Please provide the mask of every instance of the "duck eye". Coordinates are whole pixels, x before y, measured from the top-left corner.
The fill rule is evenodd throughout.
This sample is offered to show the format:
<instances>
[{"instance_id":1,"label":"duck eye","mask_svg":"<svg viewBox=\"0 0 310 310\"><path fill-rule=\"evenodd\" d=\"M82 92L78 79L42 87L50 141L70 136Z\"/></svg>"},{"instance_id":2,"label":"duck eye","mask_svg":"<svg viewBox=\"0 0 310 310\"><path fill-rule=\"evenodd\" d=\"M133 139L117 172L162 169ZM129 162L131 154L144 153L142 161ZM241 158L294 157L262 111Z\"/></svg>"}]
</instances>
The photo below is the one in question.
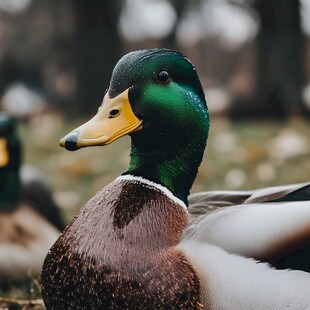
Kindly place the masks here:
<instances>
[{"instance_id":1,"label":"duck eye","mask_svg":"<svg viewBox=\"0 0 310 310\"><path fill-rule=\"evenodd\" d=\"M109 118L113 118L118 116L120 114L120 110L118 109L112 109L109 113Z\"/></svg>"},{"instance_id":2,"label":"duck eye","mask_svg":"<svg viewBox=\"0 0 310 310\"><path fill-rule=\"evenodd\" d=\"M163 71L160 71L157 77L157 81L163 84L165 84L169 82L170 81L170 77L168 72L165 70L161 70Z\"/></svg>"}]
</instances>

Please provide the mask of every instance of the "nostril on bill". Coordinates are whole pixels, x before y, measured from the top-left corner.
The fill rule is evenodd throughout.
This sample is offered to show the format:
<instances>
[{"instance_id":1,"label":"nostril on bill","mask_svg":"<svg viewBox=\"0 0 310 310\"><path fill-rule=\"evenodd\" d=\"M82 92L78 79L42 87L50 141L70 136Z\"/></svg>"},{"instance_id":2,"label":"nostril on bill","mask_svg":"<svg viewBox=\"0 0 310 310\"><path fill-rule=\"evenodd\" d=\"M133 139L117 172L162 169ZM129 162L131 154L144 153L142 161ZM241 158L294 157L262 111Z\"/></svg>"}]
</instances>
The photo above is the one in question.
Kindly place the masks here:
<instances>
[{"instance_id":1,"label":"nostril on bill","mask_svg":"<svg viewBox=\"0 0 310 310\"><path fill-rule=\"evenodd\" d=\"M79 136L79 132L75 131L68 136L67 137L65 143L65 148L70 151L74 151L78 149L77 145L77 141Z\"/></svg>"}]
</instances>

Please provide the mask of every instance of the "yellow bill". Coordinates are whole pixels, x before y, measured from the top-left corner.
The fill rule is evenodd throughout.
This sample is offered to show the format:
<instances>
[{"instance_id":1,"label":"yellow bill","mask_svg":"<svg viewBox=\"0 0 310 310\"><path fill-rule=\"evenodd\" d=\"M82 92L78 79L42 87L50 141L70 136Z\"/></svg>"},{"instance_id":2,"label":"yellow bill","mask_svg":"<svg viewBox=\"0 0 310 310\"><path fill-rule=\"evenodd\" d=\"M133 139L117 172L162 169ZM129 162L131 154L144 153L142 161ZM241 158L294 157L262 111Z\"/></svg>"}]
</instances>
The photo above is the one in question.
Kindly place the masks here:
<instances>
[{"instance_id":1,"label":"yellow bill","mask_svg":"<svg viewBox=\"0 0 310 310\"><path fill-rule=\"evenodd\" d=\"M93 146L106 145L125 135L138 131L142 128L142 121L137 118L133 112L129 101L128 94L129 89L126 90L115 98L110 99L107 92L104 98L102 104L97 113L91 120L77 128L60 140L60 145L69 150L76 150L84 147Z\"/></svg>"},{"instance_id":2,"label":"yellow bill","mask_svg":"<svg viewBox=\"0 0 310 310\"><path fill-rule=\"evenodd\" d=\"M9 162L9 155L7 145L7 140L4 138L0 138L0 168L7 166L7 165Z\"/></svg>"}]
</instances>

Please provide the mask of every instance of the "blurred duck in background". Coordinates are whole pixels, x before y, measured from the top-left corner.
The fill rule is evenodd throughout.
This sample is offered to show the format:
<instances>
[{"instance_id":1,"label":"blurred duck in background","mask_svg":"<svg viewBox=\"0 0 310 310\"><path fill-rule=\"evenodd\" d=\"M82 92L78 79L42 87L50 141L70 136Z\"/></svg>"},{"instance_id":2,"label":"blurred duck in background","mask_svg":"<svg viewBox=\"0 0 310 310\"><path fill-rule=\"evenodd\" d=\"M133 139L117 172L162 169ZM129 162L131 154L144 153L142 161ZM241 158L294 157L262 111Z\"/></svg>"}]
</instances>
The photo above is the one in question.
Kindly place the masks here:
<instances>
[{"instance_id":1,"label":"blurred duck in background","mask_svg":"<svg viewBox=\"0 0 310 310\"><path fill-rule=\"evenodd\" d=\"M64 226L58 207L54 201L50 190L46 184L40 180L32 177L25 180L20 176L21 158L21 144L15 130L16 125L14 119L9 115L4 113L0 113L0 283L13 280L21 280L27 277L39 275L43 261L46 254L51 245L55 242Z\"/></svg>"}]
</instances>

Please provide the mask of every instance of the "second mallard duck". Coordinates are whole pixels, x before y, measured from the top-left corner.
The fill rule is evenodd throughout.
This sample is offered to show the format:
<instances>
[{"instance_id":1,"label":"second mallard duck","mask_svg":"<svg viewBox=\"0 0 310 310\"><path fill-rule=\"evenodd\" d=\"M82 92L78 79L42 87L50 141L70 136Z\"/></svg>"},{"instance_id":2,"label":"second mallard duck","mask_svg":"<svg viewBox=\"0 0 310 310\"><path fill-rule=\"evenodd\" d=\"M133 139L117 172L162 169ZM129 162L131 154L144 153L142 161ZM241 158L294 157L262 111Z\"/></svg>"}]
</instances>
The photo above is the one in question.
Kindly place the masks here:
<instances>
[{"instance_id":1,"label":"second mallard duck","mask_svg":"<svg viewBox=\"0 0 310 310\"><path fill-rule=\"evenodd\" d=\"M194 66L186 57L175 51L164 49L153 49L129 53L120 60L113 71L109 89L97 114L92 120L73 131L61 140L61 145L71 150L89 146L105 145L127 134L131 136L132 142L130 163L127 171L93 197L71 222L48 253L42 271L42 293L47 309L282 309L304 309L310 306L310 273L303 271L277 270L266 263L257 263L261 260L279 262L282 258L298 251L309 261L310 217L309 183L287 189L287 194L275 189L277 203L252 203L262 192L240 193L237 200L246 204L224 209L198 219L190 225L187 209L189 192L197 173L204 152L210 124L207 106L202 88ZM194 198L197 208L202 200L206 202L204 194ZM299 202L278 202L293 199L297 197Z\"/></svg>"},{"instance_id":2,"label":"second mallard duck","mask_svg":"<svg viewBox=\"0 0 310 310\"><path fill-rule=\"evenodd\" d=\"M64 227L59 209L53 198L51 191L44 181L34 177L26 179L20 175L22 158L21 154L22 146L18 134L16 123L13 117L0 111L0 289L4 289L10 286L11 282L22 282L31 277L40 275L41 268L47 251L59 236L60 232Z\"/></svg>"}]
</instances>

